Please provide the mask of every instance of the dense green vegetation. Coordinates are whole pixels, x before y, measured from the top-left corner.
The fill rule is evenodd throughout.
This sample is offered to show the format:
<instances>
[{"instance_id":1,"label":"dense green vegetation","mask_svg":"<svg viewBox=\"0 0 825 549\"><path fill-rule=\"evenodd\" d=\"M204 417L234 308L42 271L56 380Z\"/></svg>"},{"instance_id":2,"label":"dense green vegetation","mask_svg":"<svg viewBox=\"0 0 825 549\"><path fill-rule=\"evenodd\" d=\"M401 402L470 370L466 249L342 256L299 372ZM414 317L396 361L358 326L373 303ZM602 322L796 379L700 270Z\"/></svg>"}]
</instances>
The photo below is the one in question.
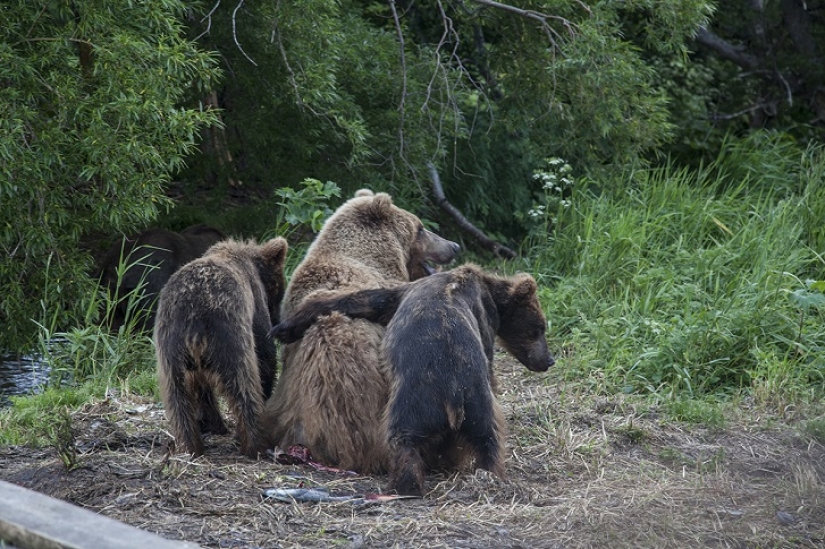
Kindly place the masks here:
<instances>
[{"instance_id":1,"label":"dense green vegetation","mask_svg":"<svg viewBox=\"0 0 825 549\"><path fill-rule=\"evenodd\" d=\"M91 234L130 230L150 224L161 210L171 205L164 193L165 185L195 147L198 129L214 122L214 114L186 104L186 99L196 90L211 86L218 74L214 55L197 49L183 38L182 4L174 1L149 3L63 2L32 3L22 0L4 4L0 11L0 238L0 303L0 348L14 350L29 348L38 329L33 321L53 314L64 328L82 321L89 294L93 292L91 256L81 250L80 241Z\"/></svg>"},{"instance_id":2,"label":"dense green vegetation","mask_svg":"<svg viewBox=\"0 0 825 549\"><path fill-rule=\"evenodd\" d=\"M444 235L462 242L469 258L501 269L530 271L541 281L554 345L561 358L556 375L579 379L595 391L673 396L674 415L703 416L691 402L748 393L773 404L817 398L823 389L823 303L825 235L825 162L821 140L825 70L817 45L824 34L821 2L792 3L672 1L584 2L389 2L365 0L187 4L165 0L110 6L97 0L53 1L40 5L16 0L0 9L0 325L0 350L44 352L58 379L84 383L89 395L123 384L153 393L151 341L127 328L113 335L97 320L108 305L91 278L95 249L115 234L155 224L175 229L206 220L231 234L262 238L282 233L290 239L292 267L329 211L360 186L386 191ZM509 263L488 256L433 203L427 163L438 166L448 199L488 234L521 252ZM51 391L39 398L62 400Z\"/></svg>"},{"instance_id":3,"label":"dense green vegetation","mask_svg":"<svg viewBox=\"0 0 825 549\"><path fill-rule=\"evenodd\" d=\"M726 144L717 160L700 169L665 167L628 172L616 180L610 191L595 195L585 180L575 182L569 199L554 210L551 231L535 239L527 269L544 278L548 311L559 346L576 354L578 367L567 374L591 379L597 390L689 395L730 394L747 387L771 398L795 396L796 390L809 395L820 393L825 377L822 283L825 261L817 251L823 249L821 212L825 195L825 151L819 146L800 151L780 138L755 138ZM758 170L742 171L743 155L763 161Z\"/></svg>"}]
</instances>

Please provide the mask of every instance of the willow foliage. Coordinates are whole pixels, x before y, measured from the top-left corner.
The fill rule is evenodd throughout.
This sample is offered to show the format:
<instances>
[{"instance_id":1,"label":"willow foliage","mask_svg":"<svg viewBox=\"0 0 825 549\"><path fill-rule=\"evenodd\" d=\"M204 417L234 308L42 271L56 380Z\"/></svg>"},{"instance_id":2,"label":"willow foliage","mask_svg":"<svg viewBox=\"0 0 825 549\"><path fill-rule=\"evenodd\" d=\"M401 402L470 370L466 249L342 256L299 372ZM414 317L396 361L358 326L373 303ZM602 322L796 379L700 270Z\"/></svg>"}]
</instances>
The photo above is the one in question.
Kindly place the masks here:
<instances>
[{"instance_id":1,"label":"willow foliage","mask_svg":"<svg viewBox=\"0 0 825 549\"><path fill-rule=\"evenodd\" d=\"M80 250L79 241L89 231L112 232L144 225L168 204L162 188L193 148L199 128L213 120L212 113L201 110L197 103L182 108L183 101L218 76L215 59L186 40L182 26L182 2L167 0L140 2L107 2L100 0L33 2L20 0L5 3L0 13L0 249L0 349L20 350L31 344L36 334L35 321L45 321L44 310L53 316L47 321L69 326L84 313L83 304L91 289L89 255Z\"/></svg>"}]
</instances>

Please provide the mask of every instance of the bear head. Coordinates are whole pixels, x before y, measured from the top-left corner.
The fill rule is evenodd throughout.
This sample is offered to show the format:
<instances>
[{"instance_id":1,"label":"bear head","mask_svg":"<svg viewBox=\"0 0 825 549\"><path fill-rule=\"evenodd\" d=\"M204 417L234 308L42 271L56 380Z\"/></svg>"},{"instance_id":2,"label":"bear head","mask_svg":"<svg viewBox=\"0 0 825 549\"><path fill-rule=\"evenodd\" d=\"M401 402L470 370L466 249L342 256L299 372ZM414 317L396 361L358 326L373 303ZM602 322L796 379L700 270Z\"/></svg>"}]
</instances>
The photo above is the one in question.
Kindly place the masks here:
<instances>
[{"instance_id":1,"label":"bear head","mask_svg":"<svg viewBox=\"0 0 825 549\"><path fill-rule=\"evenodd\" d=\"M454 260L461 246L427 230L417 216L393 204L390 196L385 193L376 193L362 188L327 220L314 245L320 249L346 244L346 256L375 268L389 278L404 281L414 280L436 272L433 264L446 264Z\"/></svg>"},{"instance_id":2,"label":"bear head","mask_svg":"<svg viewBox=\"0 0 825 549\"><path fill-rule=\"evenodd\" d=\"M556 362L550 352L545 335L547 323L537 296L537 285L532 275L520 274L508 280L503 292L497 292L494 296L500 319L500 325L497 334L504 347L520 362L532 371L545 371Z\"/></svg>"}]
</instances>

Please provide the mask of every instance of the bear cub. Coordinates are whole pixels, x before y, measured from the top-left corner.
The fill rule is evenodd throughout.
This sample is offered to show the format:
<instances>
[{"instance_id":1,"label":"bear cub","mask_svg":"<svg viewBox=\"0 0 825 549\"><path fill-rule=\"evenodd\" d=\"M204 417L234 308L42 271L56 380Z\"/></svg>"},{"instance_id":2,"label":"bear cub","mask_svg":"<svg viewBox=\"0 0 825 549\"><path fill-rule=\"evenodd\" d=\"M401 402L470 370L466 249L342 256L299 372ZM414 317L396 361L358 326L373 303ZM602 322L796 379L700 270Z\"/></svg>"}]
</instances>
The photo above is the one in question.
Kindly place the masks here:
<instances>
[{"instance_id":1,"label":"bear cub","mask_svg":"<svg viewBox=\"0 0 825 549\"><path fill-rule=\"evenodd\" d=\"M391 370L391 393L383 423L388 442L392 450L391 487L401 494L422 496L424 492L424 477L427 469L450 469L465 465L474 457L476 466L503 477L506 428L502 412L495 395L496 382L492 367L495 340L531 371L545 371L555 363L545 338L546 320L538 301L536 281L526 273L503 278L486 273L473 264L461 267L389 289L362 290L334 298L314 299L305 303L270 331L270 335L288 343L299 339L318 317L336 312L388 325L382 346L382 355Z\"/></svg>"},{"instance_id":2,"label":"bear cub","mask_svg":"<svg viewBox=\"0 0 825 549\"><path fill-rule=\"evenodd\" d=\"M278 237L261 244L230 239L211 246L204 256L189 263L173 274L161 292L154 330L160 390L167 417L178 446L198 457L204 453L203 432L224 434L227 430L218 406L216 390L226 399L235 418L241 453L253 458L264 451L266 445L260 424L265 400L272 394L276 368L276 347L266 333L278 320L285 287L284 264L288 246L285 239Z\"/></svg>"}]
</instances>

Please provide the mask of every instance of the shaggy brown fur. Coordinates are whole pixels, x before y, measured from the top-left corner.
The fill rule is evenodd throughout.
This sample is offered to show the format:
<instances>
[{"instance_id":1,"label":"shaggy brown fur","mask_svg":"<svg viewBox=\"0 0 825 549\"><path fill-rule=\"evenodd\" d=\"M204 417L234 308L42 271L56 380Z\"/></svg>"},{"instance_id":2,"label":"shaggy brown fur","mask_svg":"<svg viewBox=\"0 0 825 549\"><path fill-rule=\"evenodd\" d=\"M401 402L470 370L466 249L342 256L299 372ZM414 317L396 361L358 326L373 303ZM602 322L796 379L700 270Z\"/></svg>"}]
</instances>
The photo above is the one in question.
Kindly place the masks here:
<instances>
[{"instance_id":1,"label":"shaggy brown fur","mask_svg":"<svg viewBox=\"0 0 825 549\"><path fill-rule=\"evenodd\" d=\"M365 473L386 471L388 463L388 447L382 433L380 417L389 396L390 380L378 353L385 328L365 320L354 320L336 314L321 319L307 331L302 341L284 347L283 371L273 395L267 403L272 443L282 448L297 444L305 445L315 458L328 464ZM456 244L427 231L416 216L393 205L389 195L362 190L338 209L326 223L292 276L282 308L286 315L306 299L322 296L333 296L359 289L390 287L419 278L433 271L428 262L447 263L453 260L459 248Z\"/></svg>"},{"instance_id":2,"label":"shaggy brown fur","mask_svg":"<svg viewBox=\"0 0 825 549\"><path fill-rule=\"evenodd\" d=\"M533 278L525 274L504 278L485 273L476 265L466 265L453 270L390 289L365 290L333 298L309 300L269 333L285 342L298 339L316 318L334 311L388 325L382 347L383 358L388 362L392 378L389 402L384 415L385 435L392 448L392 488L403 494L423 495L426 468L451 469L464 466L475 460L475 466L503 476L506 427L494 390L496 385L492 364L496 336L505 348L531 371L545 371L555 362L545 340L546 321L536 294L537 287Z\"/></svg>"},{"instance_id":3,"label":"shaggy brown fur","mask_svg":"<svg viewBox=\"0 0 825 549\"><path fill-rule=\"evenodd\" d=\"M279 320L279 310L285 287L284 264L288 243L282 238L275 238L263 244L227 240L210 247L205 256L189 263L174 274L161 292L154 336L156 347L160 388L165 409L178 445L196 456L204 452L202 432L226 433L214 389L218 390L228 401L235 418L240 451L253 458L267 446L260 427L265 399L271 395L276 369L276 348L266 332Z\"/></svg>"},{"instance_id":4,"label":"shaggy brown fur","mask_svg":"<svg viewBox=\"0 0 825 549\"><path fill-rule=\"evenodd\" d=\"M129 304L129 295L138 288L142 288L142 296L137 299L132 314L143 312L139 324L140 328L152 328L154 322L158 295L173 273L187 263L203 255L210 246L226 238L225 234L215 228L200 224L189 227L178 233L163 229L148 229L136 235L119 240L109 248L101 262L99 278L102 285L116 303L110 319L112 329L116 331L125 323ZM122 264L126 266L122 276L118 277L118 267Z\"/></svg>"}]
</instances>

